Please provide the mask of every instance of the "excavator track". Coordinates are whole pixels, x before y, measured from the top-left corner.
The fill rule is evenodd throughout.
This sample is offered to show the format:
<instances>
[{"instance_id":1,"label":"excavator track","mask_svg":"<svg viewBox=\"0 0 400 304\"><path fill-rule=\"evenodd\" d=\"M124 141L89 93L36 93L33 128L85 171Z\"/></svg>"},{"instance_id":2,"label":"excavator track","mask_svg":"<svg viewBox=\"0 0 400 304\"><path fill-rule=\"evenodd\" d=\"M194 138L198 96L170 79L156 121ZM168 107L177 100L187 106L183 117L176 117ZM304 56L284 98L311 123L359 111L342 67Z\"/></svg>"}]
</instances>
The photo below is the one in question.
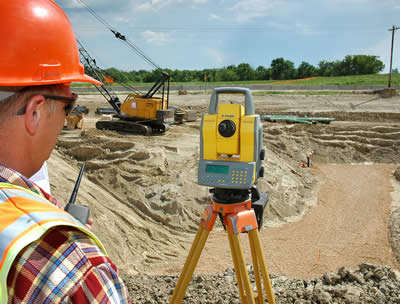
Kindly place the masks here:
<instances>
[{"instance_id":1,"label":"excavator track","mask_svg":"<svg viewBox=\"0 0 400 304\"><path fill-rule=\"evenodd\" d=\"M152 134L152 129L150 126L143 124L131 121L117 120L112 120L108 121L104 120L105 121L100 121L96 122L96 128L102 130L111 130L121 132L126 132L134 134L138 134L148 136Z\"/></svg>"}]
</instances>

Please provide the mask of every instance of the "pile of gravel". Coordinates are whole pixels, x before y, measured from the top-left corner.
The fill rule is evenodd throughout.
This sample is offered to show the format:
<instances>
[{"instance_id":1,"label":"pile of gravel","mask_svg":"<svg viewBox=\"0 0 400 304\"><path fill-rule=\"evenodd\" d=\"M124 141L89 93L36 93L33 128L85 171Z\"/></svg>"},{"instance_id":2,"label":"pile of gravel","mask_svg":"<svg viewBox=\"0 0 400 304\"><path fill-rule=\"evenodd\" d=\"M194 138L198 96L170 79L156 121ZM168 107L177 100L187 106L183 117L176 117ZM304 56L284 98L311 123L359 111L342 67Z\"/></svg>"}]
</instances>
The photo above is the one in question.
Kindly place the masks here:
<instances>
[{"instance_id":1,"label":"pile of gravel","mask_svg":"<svg viewBox=\"0 0 400 304\"><path fill-rule=\"evenodd\" d=\"M353 303L400 304L400 272L393 270L388 266L380 266L364 263L359 265L359 270L354 270L343 267L336 272L329 272L319 278L308 280L291 279L283 276L271 276L273 289L275 295L276 303L294 303L298 304L325 303ZM235 284L236 280L234 269L229 269L222 273L211 275L200 275L194 276L186 292L183 303L204 304L232 304L241 303L238 291ZM150 276L142 274L139 275L124 277L133 303L152 304L168 303L174 290L178 277L165 275L161 276ZM253 288L256 289L251 266L248 266Z\"/></svg>"}]
</instances>

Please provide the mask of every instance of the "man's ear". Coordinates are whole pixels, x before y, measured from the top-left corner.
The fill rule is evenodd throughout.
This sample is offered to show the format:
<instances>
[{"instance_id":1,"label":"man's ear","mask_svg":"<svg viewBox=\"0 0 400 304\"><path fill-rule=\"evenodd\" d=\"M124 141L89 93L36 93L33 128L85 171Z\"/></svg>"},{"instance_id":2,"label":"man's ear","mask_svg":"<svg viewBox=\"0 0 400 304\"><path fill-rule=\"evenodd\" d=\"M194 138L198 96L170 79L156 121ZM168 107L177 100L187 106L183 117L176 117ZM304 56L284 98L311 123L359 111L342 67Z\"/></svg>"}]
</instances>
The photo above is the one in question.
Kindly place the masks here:
<instances>
[{"instance_id":1,"label":"man's ear","mask_svg":"<svg viewBox=\"0 0 400 304\"><path fill-rule=\"evenodd\" d=\"M43 117L44 113L44 106L45 98L41 95L36 95L32 97L31 97L26 107L26 111L24 115L25 123L25 127L28 133L32 136L33 136L37 133L39 126L40 119Z\"/></svg>"}]
</instances>

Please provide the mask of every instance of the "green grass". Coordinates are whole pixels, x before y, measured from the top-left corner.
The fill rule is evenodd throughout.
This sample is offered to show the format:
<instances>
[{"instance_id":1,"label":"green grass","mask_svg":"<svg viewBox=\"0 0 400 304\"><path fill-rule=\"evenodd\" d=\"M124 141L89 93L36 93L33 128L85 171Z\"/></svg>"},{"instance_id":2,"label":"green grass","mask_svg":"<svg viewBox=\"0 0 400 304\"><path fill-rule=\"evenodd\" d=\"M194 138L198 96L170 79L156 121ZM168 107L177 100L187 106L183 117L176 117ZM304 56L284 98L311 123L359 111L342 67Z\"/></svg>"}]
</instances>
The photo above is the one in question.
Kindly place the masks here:
<instances>
[{"instance_id":1,"label":"green grass","mask_svg":"<svg viewBox=\"0 0 400 304\"><path fill-rule=\"evenodd\" d=\"M302 85L378 85L387 86L388 84L389 74L372 74L370 75L342 76L336 77L319 77L310 79L298 80L294 81L290 80L263 80L245 81L213 82L171 82L171 85L190 85L207 87L208 86L219 86L232 85L236 86L245 85L253 85L262 84L295 86ZM400 74L392 74L391 86L400 86ZM128 84L134 87L145 86L151 86L153 83L132 83L134 82ZM73 83L72 87L83 86L91 86L91 84L81 84Z\"/></svg>"},{"instance_id":2,"label":"green grass","mask_svg":"<svg viewBox=\"0 0 400 304\"><path fill-rule=\"evenodd\" d=\"M295 81L291 80L279 80L257 81L250 81L228 82L217 82L204 84L203 82L195 83L175 83L181 85L186 85L190 84L197 85L231 85L256 84L285 85L291 86L306 85L381 85L386 86L388 85L389 75L387 74L372 74L370 75L342 76L334 77L318 77L310 79L298 80ZM392 74L392 78L391 83L392 86L400 86L400 74Z\"/></svg>"},{"instance_id":3,"label":"green grass","mask_svg":"<svg viewBox=\"0 0 400 304\"><path fill-rule=\"evenodd\" d=\"M321 77L308 80L302 80L289 85L307 85L305 84L312 85L381 85L386 86L388 85L389 75L387 74L373 74L369 75L344 76L334 77ZM392 78L391 82L392 86L396 86L400 85L400 74L392 74Z\"/></svg>"},{"instance_id":4,"label":"green grass","mask_svg":"<svg viewBox=\"0 0 400 304\"><path fill-rule=\"evenodd\" d=\"M277 95L340 95L349 94L349 92L343 91L280 91L276 90L278 91L253 91L252 94L254 96Z\"/></svg>"}]
</instances>

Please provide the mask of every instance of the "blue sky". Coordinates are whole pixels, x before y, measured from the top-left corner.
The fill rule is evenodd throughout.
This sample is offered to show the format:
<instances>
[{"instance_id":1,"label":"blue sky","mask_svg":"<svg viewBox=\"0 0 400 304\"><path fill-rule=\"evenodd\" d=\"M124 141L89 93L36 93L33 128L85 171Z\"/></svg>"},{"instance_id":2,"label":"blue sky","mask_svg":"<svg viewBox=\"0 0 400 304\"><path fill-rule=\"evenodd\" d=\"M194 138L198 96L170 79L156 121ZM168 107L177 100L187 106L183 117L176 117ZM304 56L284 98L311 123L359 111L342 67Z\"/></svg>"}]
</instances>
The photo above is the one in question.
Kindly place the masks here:
<instances>
[{"instance_id":1,"label":"blue sky","mask_svg":"<svg viewBox=\"0 0 400 304\"><path fill-rule=\"evenodd\" d=\"M365 54L378 56L385 64L385 72L389 71L391 32L387 30L394 25L400 26L400 0L245 0L55 0L64 10L70 19L77 36L102 68L115 67L126 71L143 69L150 70L154 68L118 39L82 5L82 1L95 11L97 15L130 40L158 65L163 68L197 70L249 63L254 69L260 66L269 67L272 60L279 57L292 61L297 67L303 60L315 66L322 60L334 61L341 60L347 55ZM400 29L395 34L393 61L393 68L400 68Z\"/></svg>"}]
</instances>

